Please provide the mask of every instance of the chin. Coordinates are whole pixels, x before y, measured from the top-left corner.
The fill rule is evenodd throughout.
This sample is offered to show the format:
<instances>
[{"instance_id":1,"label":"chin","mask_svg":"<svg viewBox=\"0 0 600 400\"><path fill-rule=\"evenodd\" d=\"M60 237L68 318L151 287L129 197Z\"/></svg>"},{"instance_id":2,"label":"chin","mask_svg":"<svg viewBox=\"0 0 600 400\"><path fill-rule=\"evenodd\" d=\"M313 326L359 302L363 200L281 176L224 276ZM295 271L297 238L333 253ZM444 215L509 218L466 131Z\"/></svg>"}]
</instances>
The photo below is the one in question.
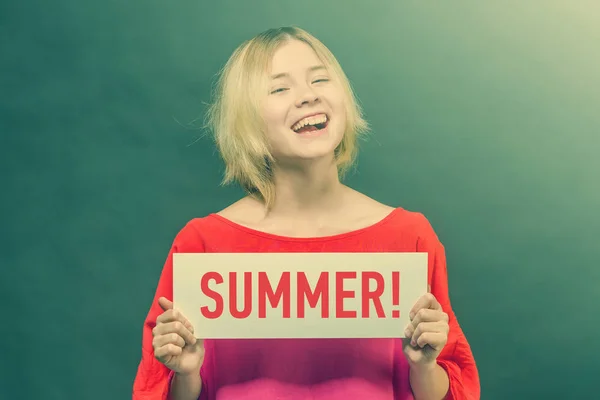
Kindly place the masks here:
<instances>
[{"instance_id":1,"label":"chin","mask_svg":"<svg viewBox=\"0 0 600 400\"><path fill-rule=\"evenodd\" d=\"M326 159L334 159L336 146L328 145L326 146L311 146L311 148L297 149L294 153L294 158L305 161L310 160L314 160L314 161Z\"/></svg>"}]
</instances>

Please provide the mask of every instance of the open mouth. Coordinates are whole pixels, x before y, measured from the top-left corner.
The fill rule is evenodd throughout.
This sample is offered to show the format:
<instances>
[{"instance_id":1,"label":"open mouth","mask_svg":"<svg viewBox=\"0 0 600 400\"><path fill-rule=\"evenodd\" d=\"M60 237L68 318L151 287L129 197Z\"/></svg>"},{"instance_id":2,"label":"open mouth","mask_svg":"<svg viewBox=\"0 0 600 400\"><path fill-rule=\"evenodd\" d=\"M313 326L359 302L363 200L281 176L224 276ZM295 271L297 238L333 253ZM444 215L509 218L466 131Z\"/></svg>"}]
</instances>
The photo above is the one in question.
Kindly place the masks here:
<instances>
[{"instance_id":1,"label":"open mouth","mask_svg":"<svg viewBox=\"0 0 600 400\"><path fill-rule=\"evenodd\" d=\"M329 122L329 118L327 114L320 114L312 116L302 119L291 126L291 129L298 134L308 133L318 131L326 128Z\"/></svg>"}]
</instances>

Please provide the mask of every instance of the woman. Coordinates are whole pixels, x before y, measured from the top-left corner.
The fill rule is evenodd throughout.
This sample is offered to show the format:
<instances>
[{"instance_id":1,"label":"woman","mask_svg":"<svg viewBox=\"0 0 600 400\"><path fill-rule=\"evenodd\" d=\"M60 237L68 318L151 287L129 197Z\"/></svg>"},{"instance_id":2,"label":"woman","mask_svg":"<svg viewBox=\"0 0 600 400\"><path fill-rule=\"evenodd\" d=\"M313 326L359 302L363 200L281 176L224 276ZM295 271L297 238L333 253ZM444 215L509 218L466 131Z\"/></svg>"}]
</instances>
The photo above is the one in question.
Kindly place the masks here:
<instances>
[{"instance_id":1,"label":"woman","mask_svg":"<svg viewBox=\"0 0 600 400\"><path fill-rule=\"evenodd\" d=\"M449 299L444 248L423 214L384 205L342 184L339 179L355 160L357 139L368 130L347 78L335 58L324 45L308 33L298 28L283 28L269 30L242 44L229 59L220 77L216 99L209 111L208 118L226 166L225 182L239 182L249 194L218 213L191 220L176 236L159 281L154 300L144 324L142 355L133 387L133 399L364 399L381 400L404 399L478 399L480 391L477 369L468 343L452 311ZM406 327L398 327L400 339L224 340L196 340L189 322L172 307L172 253L180 252L375 252L423 251L429 252L428 279L431 291L414 304L411 321Z\"/></svg>"}]
</instances>

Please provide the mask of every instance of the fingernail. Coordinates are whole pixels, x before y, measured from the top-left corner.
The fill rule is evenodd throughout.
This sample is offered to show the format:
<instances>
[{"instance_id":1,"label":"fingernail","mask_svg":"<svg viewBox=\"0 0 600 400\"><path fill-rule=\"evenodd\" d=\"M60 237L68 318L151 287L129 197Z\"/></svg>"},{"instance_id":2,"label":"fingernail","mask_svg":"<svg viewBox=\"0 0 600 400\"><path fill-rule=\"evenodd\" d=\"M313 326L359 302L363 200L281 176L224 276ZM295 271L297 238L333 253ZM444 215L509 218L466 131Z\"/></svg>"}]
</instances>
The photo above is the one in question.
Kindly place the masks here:
<instances>
[{"instance_id":1,"label":"fingernail","mask_svg":"<svg viewBox=\"0 0 600 400\"><path fill-rule=\"evenodd\" d=\"M416 345L416 343L414 339L412 341L411 339L411 344L414 348Z\"/></svg>"},{"instance_id":2,"label":"fingernail","mask_svg":"<svg viewBox=\"0 0 600 400\"><path fill-rule=\"evenodd\" d=\"M404 332L404 333L406 337L410 337L410 331L407 327Z\"/></svg>"},{"instance_id":3,"label":"fingernail","mask_svg":"<svg viewBox=\"0 0 600 400\"><path fill-rule=\"evenodd\" d=\"M414 312L410 312L409 317L411 321L414 317L415 315L415 314Z\"/></svg>"}]
</instances>

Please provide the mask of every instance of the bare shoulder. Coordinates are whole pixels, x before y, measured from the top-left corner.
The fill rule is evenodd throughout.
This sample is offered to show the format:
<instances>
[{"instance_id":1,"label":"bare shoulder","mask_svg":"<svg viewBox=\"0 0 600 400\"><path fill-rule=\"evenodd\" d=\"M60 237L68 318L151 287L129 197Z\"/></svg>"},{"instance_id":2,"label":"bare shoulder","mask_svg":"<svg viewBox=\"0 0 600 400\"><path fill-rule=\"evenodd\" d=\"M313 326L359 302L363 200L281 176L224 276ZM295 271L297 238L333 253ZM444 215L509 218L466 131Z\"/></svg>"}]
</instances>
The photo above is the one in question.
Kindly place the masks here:
<instances>
[{"instance_id":1,"label":"bare shoulder","mask_svg":"<svg viewBox=\"0 0 600 400\"><path fill-rule=\"evenodd\" d=\"M383 203L382 203L352 188L348 188L346 212L347 215L353 215L367 223L370 221L372 222L380 220L388 215L397 208Z\"/></svg>"},{"instance_id":2,"label":"bare shoulder","mask_svg":"<svg viewBox=\"0 0 600 400\"><path fill-rule=\"evenodd\" d=\"M263 204L259 201L251 196L246 196L226 207L216 213L221 216L232 221L243 224L251 224L264 218L265 214L265 210Z\"/></svg>"},{"instance_id":3,"label":"bare shoulder","mask_svg":"<svg viewBox=\"0 0 600 400\"><path fill-rule=\"evenodd\" d=\"M384 219L394 211L395 207L384 204L351 188L346 187L342 202L336 212L329 212L326 217L313 222L319 228L311 227L306 229L305 235L320 234L334 234L362 228L372 225ZM296 235L298 232L289 232L290 220L287 216L282 219L267 215L263 202L251 196L247 196L215 213L235 223L255 229L286 235ZM296 221L292 225L296 227L304 224ZM314 228L319 232L312 232ZM312 224L309 220L308 225Z\"/></svg>"}]
</instances>

